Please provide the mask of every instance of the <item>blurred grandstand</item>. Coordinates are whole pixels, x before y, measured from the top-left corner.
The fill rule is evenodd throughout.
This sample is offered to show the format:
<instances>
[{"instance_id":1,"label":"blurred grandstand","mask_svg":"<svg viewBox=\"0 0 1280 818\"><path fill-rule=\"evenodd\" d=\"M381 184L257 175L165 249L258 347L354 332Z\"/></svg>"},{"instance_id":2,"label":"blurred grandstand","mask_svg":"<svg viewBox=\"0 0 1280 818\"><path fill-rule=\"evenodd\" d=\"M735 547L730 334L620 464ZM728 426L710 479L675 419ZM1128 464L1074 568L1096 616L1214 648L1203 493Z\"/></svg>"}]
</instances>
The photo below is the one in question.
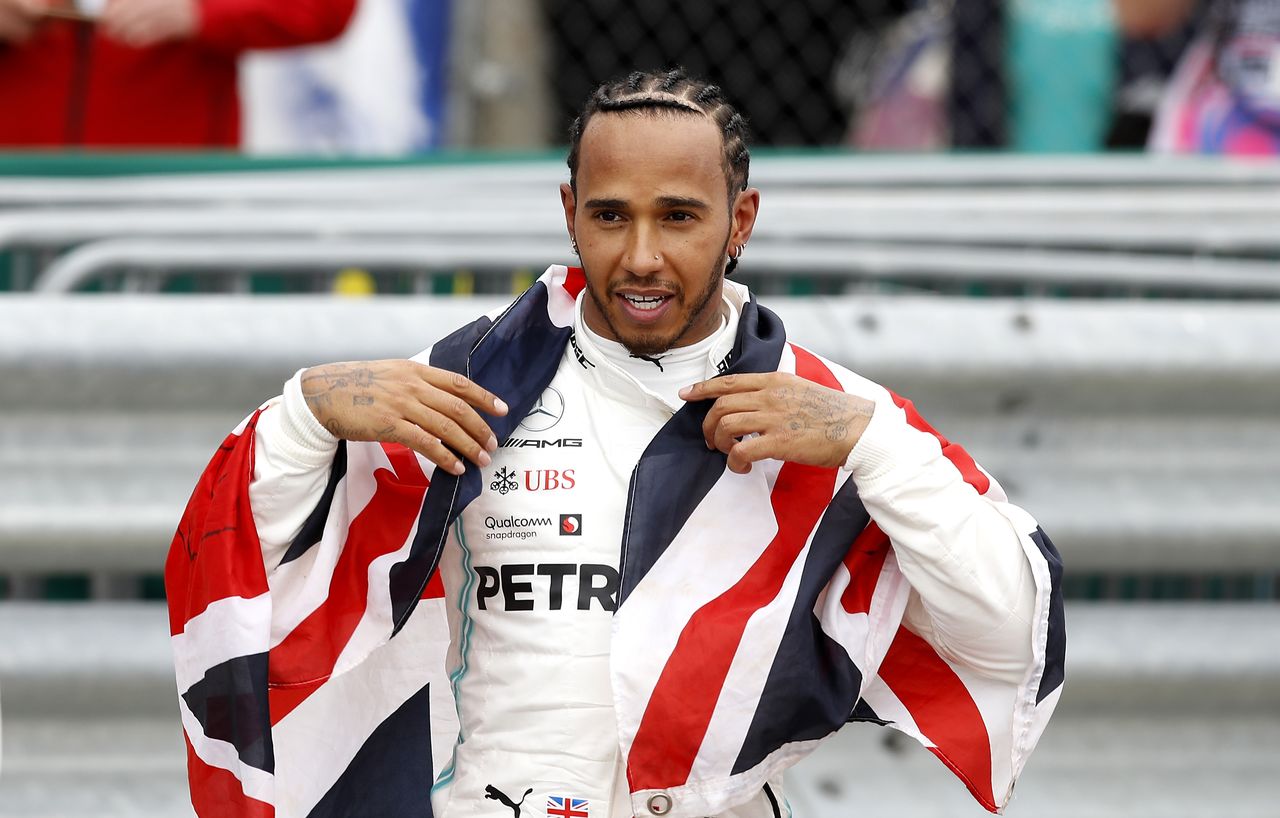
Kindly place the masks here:
<instances>
[{"instance_id":1,"label":"blurred grandstand","mask_svg":"<svg viewBox=\"0 0 1280 818\"><path fill-rule=\"evenodd\" d=\"M853 110L842 101L838 65L849 65L851 42L890 27L908 4L604 2L547 2L512 14L543 33L521 37L489 2L455 5L449 133L459 147L545 148L591 82L626 65L679 61L714 74L746 102L767 147L756 152L751 178L764 194L760 221L739 273L811 348L908 394L941 430L964 443L1041 522L1065 555L1070 669L1061 708L1020 784L1012 815L1162 818L1280 816L1280 655L1280 269L1280 163L1119 156L855 155L832 147L849 141ZM190 816L160 573L172 530L199 470L225 432L300 367L320 361L409 355L526 286L546 265L570 260L555 186L567 176L560 153L492 154L480 150L401 160L244 159L224 156L5 155L0 167L0 818ZM793 772L788 793L799 817L982 815L933 757L867 726L844 731ZM948 123L953 145L1010 145L1007 99L998 70L1000 4L975 1L953 24L984 57L952 78Z\"/></svg>"}]
</instances>

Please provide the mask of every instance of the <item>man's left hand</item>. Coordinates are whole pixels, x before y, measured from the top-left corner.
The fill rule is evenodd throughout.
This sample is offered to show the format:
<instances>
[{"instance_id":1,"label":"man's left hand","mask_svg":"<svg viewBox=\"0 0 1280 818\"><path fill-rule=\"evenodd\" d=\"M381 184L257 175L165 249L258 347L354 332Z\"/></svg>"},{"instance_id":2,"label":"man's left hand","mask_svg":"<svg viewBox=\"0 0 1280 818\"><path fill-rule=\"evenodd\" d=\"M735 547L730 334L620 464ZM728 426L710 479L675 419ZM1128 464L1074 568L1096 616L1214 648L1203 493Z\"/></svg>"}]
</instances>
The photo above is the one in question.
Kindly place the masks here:
<instances>
[{"instance_id":1,"label":"man's left hand","mask_svg":"<svg viewBox=\"0 0 1280 818\"><path fill-rule=\"evenodd\" d=\"M818 385L792 374L769 373L761 374L727 375L698 383L681 390L680 395L685 401L715 400L703 424L704 436L708 447L727 453L729 470L740 474L750 472L752 462L773 459L824 467L842 466L869 423L876 405L873 401Z\"/></svg>"},{"instance_id":2,"label":"man's left hand","mask_svg":"<svg viewBox=\"0 0 1280 818\"><path fill-rule=\"evenodd\" d=\"M163 42L186 39L195 35L199 22L199 10L196 0L109 0L101 17L100 23L106 35L134 48L146 48Z\"/></svg>"}]
</instances>

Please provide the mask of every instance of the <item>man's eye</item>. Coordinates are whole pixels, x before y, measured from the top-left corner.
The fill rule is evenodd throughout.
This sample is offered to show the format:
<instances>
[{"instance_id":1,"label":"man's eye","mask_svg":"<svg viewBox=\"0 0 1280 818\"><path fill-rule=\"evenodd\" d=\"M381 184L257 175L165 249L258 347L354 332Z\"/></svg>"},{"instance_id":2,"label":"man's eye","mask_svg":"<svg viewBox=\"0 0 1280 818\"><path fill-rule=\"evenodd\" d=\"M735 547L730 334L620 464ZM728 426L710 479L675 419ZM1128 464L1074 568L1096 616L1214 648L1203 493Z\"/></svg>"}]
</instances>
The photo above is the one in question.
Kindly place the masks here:
<instances>
[{"instance_id":1,"label":"man's eye","mask_svg":"<svg viewBox=\"0 0 1280 818\"><path fill-rule=\"evenodd\" d=\"M690 221L694 218L693 214L682 211L677 211L670 214L668 218L673 221L680 222Z\"/></svg>"},{"instance_id":2,"label":"man's eye","mask_svg":"<svg viewBox=\"0 0 1280 818\"><path fill-rule=\"evenodd\" d=\"M597 219L603 222L615 222L621 220L621 215L614 211L601 211L596 214Z\"/></svg>"}]
</instances>

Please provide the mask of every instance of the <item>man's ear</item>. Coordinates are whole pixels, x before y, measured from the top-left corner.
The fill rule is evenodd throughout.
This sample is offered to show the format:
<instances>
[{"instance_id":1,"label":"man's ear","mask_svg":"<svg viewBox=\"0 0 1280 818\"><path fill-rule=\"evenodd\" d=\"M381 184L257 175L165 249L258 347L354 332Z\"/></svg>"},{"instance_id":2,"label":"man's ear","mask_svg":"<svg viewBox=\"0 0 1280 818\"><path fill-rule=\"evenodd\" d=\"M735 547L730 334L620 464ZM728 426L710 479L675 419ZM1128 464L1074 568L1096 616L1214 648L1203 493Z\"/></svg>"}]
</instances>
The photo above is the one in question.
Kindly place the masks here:
<instances>
[{"instance_id":1,"label":"man's ear","mask_svg":"<svg viewBox=\"0 0 1280 818\"><path fill-rule=\"evenodd\" d=\"M748 188L735 194L731 210L731 233L729 242L731 246L744 245L749 242L760 207L760 191L755 188Z\"/></svg>"},{"instance_id":2,"label":"man's ear","mask_svg":"<svg viewBox=\"0 0 1280 818\"><path fill-rule=\"evenodd\" d=\"M566 227L571 243L576 242L575 229L576 196L571 186L567 183L560 184L560 194L565 217Z\"/></svg>"}]
</instances>

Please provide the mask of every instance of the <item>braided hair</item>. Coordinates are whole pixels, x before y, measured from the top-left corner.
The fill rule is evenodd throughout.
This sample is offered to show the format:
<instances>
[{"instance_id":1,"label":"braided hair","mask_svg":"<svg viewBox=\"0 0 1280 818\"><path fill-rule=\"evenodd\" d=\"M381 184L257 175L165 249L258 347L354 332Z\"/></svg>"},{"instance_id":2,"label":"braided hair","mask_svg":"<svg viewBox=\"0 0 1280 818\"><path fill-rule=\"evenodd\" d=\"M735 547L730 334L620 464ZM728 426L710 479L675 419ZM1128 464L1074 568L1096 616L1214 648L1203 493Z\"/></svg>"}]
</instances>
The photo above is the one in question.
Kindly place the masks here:
<instances>
[{"instance_id":1,"label":"braided hair","mask_svg":"<svg viewBox=\"0 0 1280 818\"><path fill-rule=\"evenodd\" d=\"M681 67L666 71L634 72L624 78L602 84L595 91L570 127L570 150L567 161L570 172L570 186L575 191L581 139L591 118L600 112L655 111L683 112L710 117L720 130L723 147L722 164L727 182L730 201L739 191L747 189L750 157L748 147L749 133L746 119L725 99L720 88L690 75Z\"/></svg>"}]
</instances>

